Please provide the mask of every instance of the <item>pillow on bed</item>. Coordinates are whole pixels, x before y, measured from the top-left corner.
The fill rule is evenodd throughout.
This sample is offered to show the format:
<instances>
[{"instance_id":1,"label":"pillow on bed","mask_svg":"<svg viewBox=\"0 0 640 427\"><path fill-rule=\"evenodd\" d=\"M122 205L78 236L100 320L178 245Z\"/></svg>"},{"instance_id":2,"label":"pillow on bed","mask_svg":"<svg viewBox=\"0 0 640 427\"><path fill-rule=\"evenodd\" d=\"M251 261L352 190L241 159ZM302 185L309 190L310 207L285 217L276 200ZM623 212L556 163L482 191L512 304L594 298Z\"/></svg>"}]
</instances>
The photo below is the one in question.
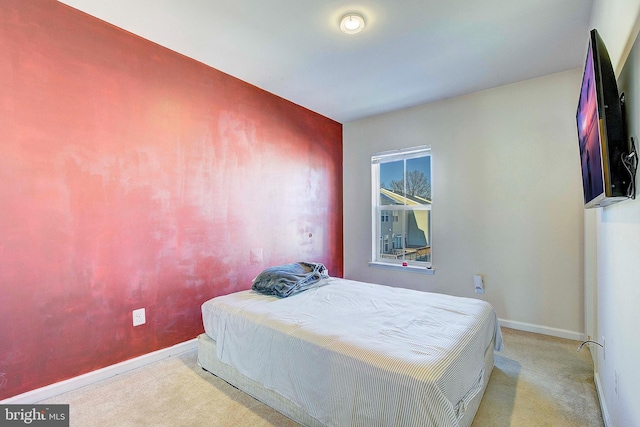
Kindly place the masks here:
<instances>
[{"instance_id":1,"label":"pillow on bed","mask_svg":"<svg viewBox=\"0 0 640 427\"><path fill-rule=\"evenodd\" d=\"M326 267L320 263L297 262L297 263L286 264L267 268L254 279L251 289L264 294L273 295L280 297L287 297L306 290L327 284L321 280L329 277Z\"/></svg>"}]
</instances>

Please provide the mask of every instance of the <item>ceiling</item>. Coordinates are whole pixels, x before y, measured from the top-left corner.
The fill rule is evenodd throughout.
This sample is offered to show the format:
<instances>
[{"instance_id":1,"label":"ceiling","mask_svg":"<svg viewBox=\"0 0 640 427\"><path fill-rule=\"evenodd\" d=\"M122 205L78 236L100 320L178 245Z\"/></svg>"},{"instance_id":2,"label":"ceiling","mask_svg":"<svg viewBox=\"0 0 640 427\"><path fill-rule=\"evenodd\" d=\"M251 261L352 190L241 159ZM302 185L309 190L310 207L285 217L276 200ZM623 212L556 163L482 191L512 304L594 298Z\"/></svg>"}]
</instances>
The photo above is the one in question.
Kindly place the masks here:
<instances>
[{"instance_id":1,"label":"ceiling","mask_svg":"<svg viewBox=\"0 0 640 427\"><path fill-rule=\"evenodd\" d=\"M378 114L581 67L586 54L592 0L364 0L356 1L308 0L62 0L68 5L185 55L337 121L343 123ZM365 17L366 27L362 33L347 35L338 30L341 15L355 10Z\"/></svg>"}]
</instances>

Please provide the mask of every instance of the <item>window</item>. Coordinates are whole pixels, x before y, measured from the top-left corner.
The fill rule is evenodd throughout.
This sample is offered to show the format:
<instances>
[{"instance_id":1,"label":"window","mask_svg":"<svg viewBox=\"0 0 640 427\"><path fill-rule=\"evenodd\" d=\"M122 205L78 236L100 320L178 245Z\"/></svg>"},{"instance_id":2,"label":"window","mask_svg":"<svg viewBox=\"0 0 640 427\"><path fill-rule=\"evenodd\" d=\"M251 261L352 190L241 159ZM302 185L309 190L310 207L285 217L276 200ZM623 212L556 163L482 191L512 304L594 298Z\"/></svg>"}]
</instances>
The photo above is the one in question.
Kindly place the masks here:
<instances>
[{"instance_id":1,"label":"window","mask_svg":"<svg viewBox=\"0 0 640 427\"><path fill-rule=\"evenodd\" d=\"M428 145L408 149L379 153L372 156L372 217L373 221L372 240L373 245L372 262L392 265L424 267L431 268L431 208L432 202L431 153Z\"/></svg>"}]
</instances>

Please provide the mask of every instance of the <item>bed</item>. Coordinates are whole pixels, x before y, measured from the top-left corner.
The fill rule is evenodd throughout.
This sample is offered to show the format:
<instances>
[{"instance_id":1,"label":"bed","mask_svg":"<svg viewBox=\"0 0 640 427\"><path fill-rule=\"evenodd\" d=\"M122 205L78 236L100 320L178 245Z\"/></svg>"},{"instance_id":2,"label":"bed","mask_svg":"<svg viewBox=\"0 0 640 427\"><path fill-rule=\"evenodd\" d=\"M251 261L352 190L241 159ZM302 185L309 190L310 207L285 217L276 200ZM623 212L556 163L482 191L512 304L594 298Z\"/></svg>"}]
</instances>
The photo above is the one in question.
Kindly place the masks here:
<instances>
[{"instance_id":1,"label":"bed","mask_svg":"<svg viewBox=\"0 0 640 427\"><path fill-rule=\"evenodd\" d=\"M493 307L484 301L372 284L331 277L321 277L314 286L284 298L248 290L214 298L201 305L205 332L198 337L198 362L201 367L305 426L470 426L481 400L493 366L493 352L502 348L502 337Z\"/></svg>"}]
</instances>

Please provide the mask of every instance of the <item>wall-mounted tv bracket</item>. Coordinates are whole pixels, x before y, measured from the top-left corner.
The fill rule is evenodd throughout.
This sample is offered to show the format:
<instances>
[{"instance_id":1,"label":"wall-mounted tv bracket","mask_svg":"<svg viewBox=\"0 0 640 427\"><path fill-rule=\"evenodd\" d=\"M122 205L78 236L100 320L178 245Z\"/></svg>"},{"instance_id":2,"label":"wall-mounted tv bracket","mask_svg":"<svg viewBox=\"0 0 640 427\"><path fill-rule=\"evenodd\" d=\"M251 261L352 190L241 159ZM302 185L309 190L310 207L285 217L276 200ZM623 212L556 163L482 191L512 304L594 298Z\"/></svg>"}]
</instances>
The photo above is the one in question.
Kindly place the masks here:
<instances>
[{"instance_id":1,"label":"wall-mounted tv bracket","mask_svg":"<svg viewBox=\"0 0 640 427\"><path fill-rule=\"evenodd\" d=\"M636 198L636 190L635 186L636 180L636 174L638 163L638 155L636 150L634 138L630 136L629 147L629 152L621 154L621 159L624 166L630 175L631 179L627 191L627 197L634 199ZM626 120L625 95L624 92L620 95L620 103L623 113L623 118ZM628 129L625 122L624 128Z\"/></svg>"}]
</instances>

